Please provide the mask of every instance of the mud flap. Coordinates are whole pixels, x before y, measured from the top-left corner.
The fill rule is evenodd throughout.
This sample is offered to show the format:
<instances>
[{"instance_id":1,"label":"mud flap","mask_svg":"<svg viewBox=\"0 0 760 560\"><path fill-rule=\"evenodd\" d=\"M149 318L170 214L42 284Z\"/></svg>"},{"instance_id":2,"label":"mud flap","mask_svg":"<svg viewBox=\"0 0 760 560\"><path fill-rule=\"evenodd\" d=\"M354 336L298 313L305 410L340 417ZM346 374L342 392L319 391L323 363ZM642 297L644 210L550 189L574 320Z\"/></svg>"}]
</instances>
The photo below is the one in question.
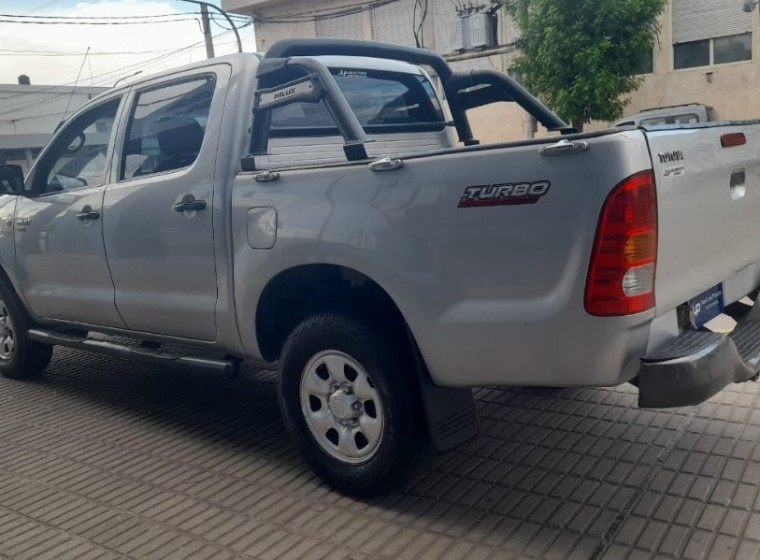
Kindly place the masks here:
<instances>
[{"instance_id":1,"label":"mud flap","mask_svg":"<svg viewBox=\"0 0 760 560\"><path fill-rule=\"evenodd\" d=\"M444 452L449 451L474 438L479 433L479 425L472 390L468 388L461 388L439 387L433 383L418 347L407 326L407 331L413 351L421 396L423 403L428 431L433 445L438 452Z\"/></svg>"}]
</instances>

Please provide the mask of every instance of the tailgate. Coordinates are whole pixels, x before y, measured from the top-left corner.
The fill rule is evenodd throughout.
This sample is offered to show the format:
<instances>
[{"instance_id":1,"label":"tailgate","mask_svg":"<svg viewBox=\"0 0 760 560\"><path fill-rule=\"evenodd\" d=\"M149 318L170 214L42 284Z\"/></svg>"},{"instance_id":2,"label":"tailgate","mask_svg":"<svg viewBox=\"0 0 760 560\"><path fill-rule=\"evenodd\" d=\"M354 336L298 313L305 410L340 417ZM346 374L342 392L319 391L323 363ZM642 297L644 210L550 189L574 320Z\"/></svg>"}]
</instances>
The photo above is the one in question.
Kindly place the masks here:
<instances>
[{"instance_id":1,"label":"tailgate","mask_svg":"<svg viewBox=\"0 0 760 560\"><path fill-rule=\"evenodd\" d=\"M663 129L647 131L657 186L659 234L656 286L657 315L663 314L710 288L723 282L735 273L760 260L760 124L718 124L704 127ZM723 148L721 138L738 133L745 134L746 143ZM757 281L756 274L747 278L745 293L727 294L727 304L754 288Z\"/></svg>"}]
</instances>

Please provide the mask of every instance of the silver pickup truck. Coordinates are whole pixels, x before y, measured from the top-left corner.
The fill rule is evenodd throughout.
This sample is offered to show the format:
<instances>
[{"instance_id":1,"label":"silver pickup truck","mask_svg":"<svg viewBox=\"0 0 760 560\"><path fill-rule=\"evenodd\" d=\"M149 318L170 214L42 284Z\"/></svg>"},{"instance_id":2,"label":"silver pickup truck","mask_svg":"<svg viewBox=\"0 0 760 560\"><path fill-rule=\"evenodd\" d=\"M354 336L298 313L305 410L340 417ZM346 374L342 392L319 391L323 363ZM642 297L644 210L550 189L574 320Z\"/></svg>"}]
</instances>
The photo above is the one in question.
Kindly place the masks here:
<instances>
[{"instance_id":1,"label":"silver pickup truck","mask_svg":"<svg viewBox=\"0 0 760 560\"><path fill-rule=\"evenodd\" d=\"M731 383L753 379L760 369L760 312L745 303L760 285L760 123L724 123L644 129L630 127L578 134L506 75L486 70L455 72L436 53L378 43L331 40L285 40L264 55L236 55L203 62L115 88L87 104L60 128L25 178L11 165L0 172L0 372L11 379L31 376L46 368L56 344L145 362L234 375L245 358L277 364L279 398L285 425L308 463L337 489L361 495L383 493L409 479L427 449L448 450L474 436L478 426L470 387L487 385L590 386L638 385L641 407L681 407L704 401ZM481 146L471 132L466 111L495 102L517 103L555 134L550 138ZM739 321L731 334L713 332L704 325L723 312ZM447 102L441 102L430 78L439 79Z\"/></svg>"}]
</instances>

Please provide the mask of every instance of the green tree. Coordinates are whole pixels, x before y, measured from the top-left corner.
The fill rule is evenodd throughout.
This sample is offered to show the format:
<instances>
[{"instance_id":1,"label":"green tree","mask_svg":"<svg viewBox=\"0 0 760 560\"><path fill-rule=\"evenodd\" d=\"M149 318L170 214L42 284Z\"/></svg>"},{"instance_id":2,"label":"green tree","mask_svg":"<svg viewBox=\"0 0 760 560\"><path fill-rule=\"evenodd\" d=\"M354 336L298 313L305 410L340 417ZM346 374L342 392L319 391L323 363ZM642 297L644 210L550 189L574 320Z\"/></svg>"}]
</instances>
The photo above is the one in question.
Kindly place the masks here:
<instances>
[{"instance_id":1,"label":"green tree","mask_svg":"<svg viewBox=\"0 0 760 560\"><path fill-rule=\"evenodd\" d=\"M525 85L561 116L580 130L591 120L613 121L619 118L630 101L626 96L640 86L643 80L636 72L646 58L651 56L659 28L657 18L663 11L667 0L501 0L522 31L523 37L518 44L522 54L517 60L515 69L522 74Z\"/></svg>"}]
</instances>

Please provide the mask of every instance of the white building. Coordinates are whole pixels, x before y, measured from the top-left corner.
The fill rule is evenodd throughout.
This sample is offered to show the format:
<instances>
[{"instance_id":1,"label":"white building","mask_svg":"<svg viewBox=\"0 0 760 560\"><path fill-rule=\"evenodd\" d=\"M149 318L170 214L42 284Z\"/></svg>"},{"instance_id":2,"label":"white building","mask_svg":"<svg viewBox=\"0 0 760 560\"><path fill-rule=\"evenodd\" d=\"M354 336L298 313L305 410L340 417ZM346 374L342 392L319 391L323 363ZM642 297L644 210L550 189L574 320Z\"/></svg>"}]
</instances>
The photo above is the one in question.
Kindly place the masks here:
<instances>
[{"instance_id":1,"label":"white building","mask_svg":"<svg viewBox=\"0 0 760 560\"><path fill-rule=\"evenodd\" d=\"M87 101L106 89L97 87L43 86L19 84L0 85L0 164L19 164L27 171L34 159L56 129L60 122Z\"/></svg>"}]
</instances>

